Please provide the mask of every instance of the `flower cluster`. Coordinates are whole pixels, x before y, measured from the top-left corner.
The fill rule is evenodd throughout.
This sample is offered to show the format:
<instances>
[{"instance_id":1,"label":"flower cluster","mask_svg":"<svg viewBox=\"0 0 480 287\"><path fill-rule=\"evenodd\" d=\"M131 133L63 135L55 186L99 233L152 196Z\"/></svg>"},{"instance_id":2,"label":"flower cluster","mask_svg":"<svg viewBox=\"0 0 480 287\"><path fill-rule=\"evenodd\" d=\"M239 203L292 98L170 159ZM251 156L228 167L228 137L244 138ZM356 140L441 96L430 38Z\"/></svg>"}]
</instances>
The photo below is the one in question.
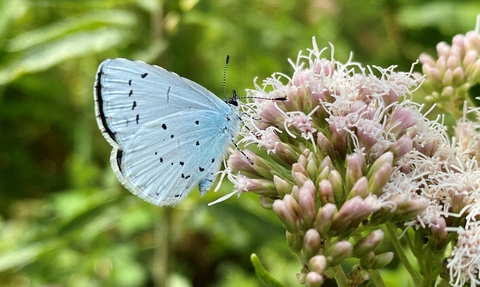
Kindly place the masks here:
<instances>
[{"instance_id":1,"label":"flower cluster","mask_svg":"<svg viewBox=\"0 0 480 287\"><path fill-rule=\"evenodd\" d=\"M437 104L439 108L449 112L453 112L457 119L461 116L461 108L462 104L465 100L469 100L468 93L468 89L474 85L480 82L480 35L476 32L472 31L464 35L458 35L454 37L451 46L444 42L439 43L437 46L438 59L435 60L433 57L425 53L420 55L419 60L423 64L422 69L426 78L422 88L426 90L428 94L426 100Z\"/></svg>"},{"instance_id":2,"label":"flower cluster","mask_svg":"<svg viewBox=\"0 0 480 287\"><path fill-rule=\"evenodd\" d=\"M428 93L427 100L435 101L437 106L457 118L457 123L453 128L455 136L450 142L445 136L435 153L417 164L418 171L426 174L427 187L423 190L422 195L430 201L429 207L418 217L416 222L411 221L418 229L428 226L431 230L423 230L426 237L430 239L428 243L429 250L443 256L448 242L454 242L454 247L450 254L446 253L447 261L445 274L451 286L463 286L468 283L472 286L480 286L480 251L478 247L480 230L480 172L479 168L480 160L480 110L474 107L468 95L468 89L480 82L480 33L472 31L464 35L454 36L451 47L444 42L437 44L438 60L424 53L420 56L425 76L425 81L421 88Z\"/></svg>"},{"instance_id":3,"label":"flower cluster","mask_svg":"<svg viewBox=\"0 0 480 287\"><path fill-rule=\"evenodd\" d=\"M262 206L274 211L285 227L288 246L298 257L304 267L298 275L299 282L319 287L332 271L337 281L341 280L339 264L347 258L359 258L359 264L343 279L355 285L368 279L364 272L378 269L388 264L394 255L390 252L375 254L384 234L380 227L384 223L419 225L426 223L416 218L429 207L429 199L422 195L427 185L425 171L436 166L427 167L425 159L437 154L446 137L441 126L426 119L420 111L420 106L410 100L411 92L420 82L411 72L396 72L393 68L365 67L350 60L343 64L333 59L333 46L330 60L320 57L325 50L318 50L315 41L308 55L299 54L297 61L292 64L295 70L292 77L276 73L248 93L253 102L244 105L245 125L242 134L243 151L236 151L228 158L227 169L229 179L234 183L235 193L252 192L259 195ZM421 164L422 170L416 170Z\"/></svg>"}]
</instances>

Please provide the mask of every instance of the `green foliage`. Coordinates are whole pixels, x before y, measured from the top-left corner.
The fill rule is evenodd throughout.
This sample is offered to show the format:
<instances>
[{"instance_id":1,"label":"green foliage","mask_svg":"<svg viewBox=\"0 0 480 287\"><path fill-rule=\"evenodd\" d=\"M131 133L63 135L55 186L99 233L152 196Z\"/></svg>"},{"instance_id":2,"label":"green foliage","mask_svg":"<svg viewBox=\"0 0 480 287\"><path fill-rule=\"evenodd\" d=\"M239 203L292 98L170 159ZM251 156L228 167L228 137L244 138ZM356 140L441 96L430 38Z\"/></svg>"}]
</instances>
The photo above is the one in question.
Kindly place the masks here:
<instances>
[{"instance_id":1,"label":"green foliage","mask_svg":"<svg viewBox=\"0 0 480 287\"><path fill-rule=\"evenodd\" d=\"M104 58L119 57L142 60L162 66L203 85L218 95L222 94L223 63L226 54L232 55L227 78L227 90L236 89L242 96L244 89L253 87L253 78L258 77L258 83L273 72L287 72L292 70L286 58L295 58L299 50L311 47L311 36L316 36L319 48L334 43L337 58L345 60L353 50L355 60L365 64L396 65L407 70L422 51L431 52L438 41L451 39L454 34L473 29L475 18L463 16L464 11L480 11L478 1L405 1L405 5L399 1L246 1L224 0L217 1L93 0L64 1L0 0L0 231L0 281L2 286L165 286L169 283L173 286L262 286L249 260L252 253L258 253L274 277L296 285L295 273L302 268L287 250L283 228L273 215L259 207L258 198L246 194L209 208L205 205L232 189L227 183L217 194L212 192L200 200L197 192L174 209L159 208L145 203L131 195L118 184L108 163L110 147L101 136L95 121L92 88L97 66ZM400 267L390 271L392 278L406 272ZM403 282L391 280L390 286L404 286Z\"/></svg>"}]
</instances>

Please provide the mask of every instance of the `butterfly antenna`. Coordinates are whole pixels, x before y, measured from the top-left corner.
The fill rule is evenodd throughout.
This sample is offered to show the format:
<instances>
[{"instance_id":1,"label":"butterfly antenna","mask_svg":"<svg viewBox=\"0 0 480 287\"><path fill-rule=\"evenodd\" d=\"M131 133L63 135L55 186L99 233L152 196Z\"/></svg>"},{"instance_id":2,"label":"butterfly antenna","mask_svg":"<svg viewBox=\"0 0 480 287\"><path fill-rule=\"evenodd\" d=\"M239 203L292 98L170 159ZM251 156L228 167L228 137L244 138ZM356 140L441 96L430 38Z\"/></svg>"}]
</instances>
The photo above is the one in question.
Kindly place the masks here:
<instances>
[{"instance_id":1,"label":"butterfly antenna","mask_svg":"<svg viewBox=\"0 0 480 287\"><path fill-rule=\"evenodd\" d=\"M227 67L229 62L230 56L228 55L227 54L224 67L223 76L223 83L222 85L223 89L223 93L225 100L226 98L226 75Z\"/></svg>"}]
</instances>

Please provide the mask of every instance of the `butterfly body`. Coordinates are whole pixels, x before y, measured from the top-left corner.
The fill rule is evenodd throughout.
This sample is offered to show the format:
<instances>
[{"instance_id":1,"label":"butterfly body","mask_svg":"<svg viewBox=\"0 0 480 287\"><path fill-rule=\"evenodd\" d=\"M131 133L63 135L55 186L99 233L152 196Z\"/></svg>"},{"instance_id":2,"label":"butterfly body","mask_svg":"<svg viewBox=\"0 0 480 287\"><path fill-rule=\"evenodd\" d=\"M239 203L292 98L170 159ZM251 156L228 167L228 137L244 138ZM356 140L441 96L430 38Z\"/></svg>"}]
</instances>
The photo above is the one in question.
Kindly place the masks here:
<instances>
[{"instance_id":1,"label":"butterfly body","mask_svg":"<svg viewBox=\"0 0 480 287\"><path fill-rule=\"evenodd\" d=\"M105 138L112 146L111 165L119 181L136 196L156 205L174 205L186 197L197 185L202 195L208 191L214 182L226 149L236 137L240 120L236 96L226 101L222 101L212 93L196 83L164 69L141 62L122 59L107 59L99 67L95 83L95 98L97 123Z\"/></svg>"}]
</instances>

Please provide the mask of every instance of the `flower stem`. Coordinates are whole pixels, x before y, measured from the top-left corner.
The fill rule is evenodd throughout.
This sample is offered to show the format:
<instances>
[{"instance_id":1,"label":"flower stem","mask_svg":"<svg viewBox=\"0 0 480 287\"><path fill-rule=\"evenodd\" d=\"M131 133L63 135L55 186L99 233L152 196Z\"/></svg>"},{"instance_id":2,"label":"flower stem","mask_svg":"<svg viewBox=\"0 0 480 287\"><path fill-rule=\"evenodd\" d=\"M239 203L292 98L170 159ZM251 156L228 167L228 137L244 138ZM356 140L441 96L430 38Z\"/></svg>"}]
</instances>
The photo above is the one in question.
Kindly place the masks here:
<instances>
[{"instance_id":1,"label":"flower stem","mask_svg":"<svg viewBox=\"0 0 480 287\"><path fill-rule=\"evenodd\" d=\"M412 279L414 284L412 285L416 286L420 286L421 282L421 280L420 276L410 263L398 239L396 229L398 228L392 223L386 223L385 226L386 231L389 235L392 243L400 260L403 264L406 269L409 273Z\"/></svg>"},{"instance_id":2,"label":"flower stem","mask_svg":"<svg viewBox=\"0 0 480 287\"><path fill-rule=\"evenodd\" d=\"M332 268L335 272L335 276L334 277L337 283L337 286L342 287L347 287L347 278L341 266L341 264L338 264L338 265Z\"/></svg>"},{"instance_id":3,"label":"flower stem","mask_svg":"<svg viewBox=\"0 0 480 287\"><path fill-rule=\"evenodd\" d=\"M385 283L384 283L379 271L377 270L369 270L370 276L372 281L376 287L384 287L386 286Z\"/></svg>"}]
</instances>

